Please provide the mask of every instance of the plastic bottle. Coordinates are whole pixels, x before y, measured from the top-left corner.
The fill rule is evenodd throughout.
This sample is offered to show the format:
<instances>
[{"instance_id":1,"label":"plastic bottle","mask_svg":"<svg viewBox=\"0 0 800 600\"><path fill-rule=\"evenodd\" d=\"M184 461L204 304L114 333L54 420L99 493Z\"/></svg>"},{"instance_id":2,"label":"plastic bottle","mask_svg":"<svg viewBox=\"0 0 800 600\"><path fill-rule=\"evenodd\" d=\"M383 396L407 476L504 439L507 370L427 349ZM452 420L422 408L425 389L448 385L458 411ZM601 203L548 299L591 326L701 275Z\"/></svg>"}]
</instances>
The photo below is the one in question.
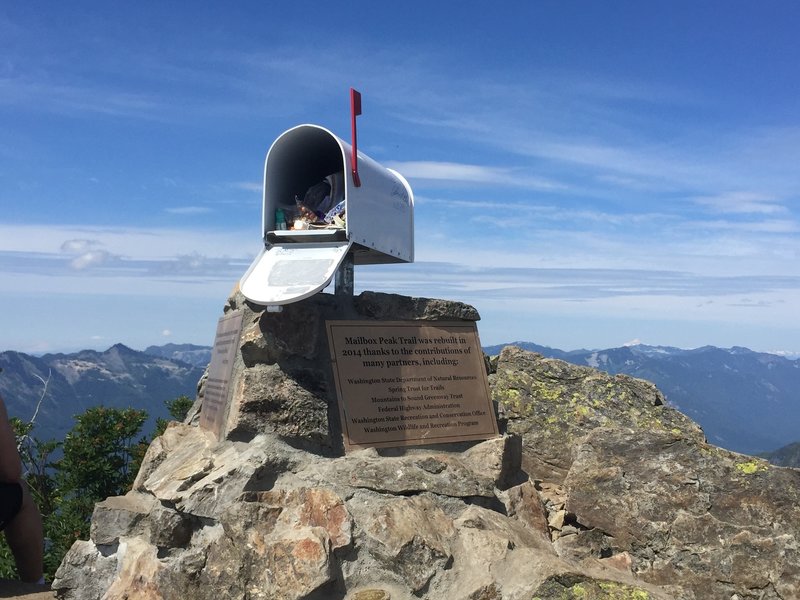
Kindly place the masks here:
<instances>
[{"instance_id":1,"label":"plastic bottle","mask_svg":"<svg viewBox=\"0 0 800 600\"><path fill-rule=\"evenodd\" d=\"M285 218L284 210L278 207L275 211L275 230L287 230L287 224Z\"/></svg>"}]
</instances>

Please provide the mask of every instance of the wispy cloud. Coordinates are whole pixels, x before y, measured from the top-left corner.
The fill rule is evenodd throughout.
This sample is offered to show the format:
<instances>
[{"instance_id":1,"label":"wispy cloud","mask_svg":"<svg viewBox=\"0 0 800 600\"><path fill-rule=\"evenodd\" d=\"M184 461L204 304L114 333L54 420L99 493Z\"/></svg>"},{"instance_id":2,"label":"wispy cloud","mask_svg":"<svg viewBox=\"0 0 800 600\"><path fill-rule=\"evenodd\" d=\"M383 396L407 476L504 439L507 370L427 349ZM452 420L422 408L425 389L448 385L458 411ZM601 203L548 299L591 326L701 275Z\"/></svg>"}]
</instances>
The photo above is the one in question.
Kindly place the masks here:
<instances>
[{"instance_id":1,"label":"wispy cloud","mask_svg":"<svg viewBox=\"0 0 800 600\"><path fill-rule=\"evenodd\" d=\"M411 161L405 162L389 161L386 166L396 169L408 178L426 181L445 181L457 184L477 183L482 184L499 184L536 190L552 191L565 189L569 186L541 177L533 176L524 169L515 169L449 162L421 161Z\"/></svg>"},{"instance_id":2,"label":"wispy cloud","mask_svg":"<svg viewBox=\"0 0 800 600\"><path fill-rule=\"evenodd\" d=\"M181 207L175 207L165 208L164 211L171 214L182 215L193 215L206 214L212 212L212 208L205 206L183 206Z\"/></svg>"},{"instance_id":3,"label":"wispy cloud","mask_svg":"<svg viewBox=\"0 0 800 600\"><path fill-rule=\"evenodd\" d=\"M48 226L16 226L0 224L0 272L3 276L5 292L34 292L40 288L48 293L141 294L165 293L185 295L190 286L205 285L210 292L224 293L244 272L262 243L255 236L236 231L212 231L169 229L149 229Z\"/></svg>"},{"instance_id":4,"label":"wispy cloud","mask_svg":"<svg viewBox=\"0 0 800 600\"><path fill-rule=\"evenodd\" d=\"M713 212L739 214L764 214L769 215L780 214L788 212L786 207L777 201L776 197L754 192L733 192L714 196L695 197L694 201L699 205L707 208Z\"/></svg>"},{"instance_id":5,"label":"wispy cloud","mask_svg":"<svg viewBox=\"0 0 800 600\"><path fill-rule=\"evenodd\" d=\"M230 184L232 188L245 191L254 192L261 192L263 188L263 184L261 182L249 181L244 181L242 182L235 182Z\"/></svg>"},{"instance_id":6,"label":"wispy cloud","mask_svg":"<svg viewBox=\"0 0 800 600\"><path fill-rule=\"evenodd\" d=\"M644 252L616 239L620 261L607 260L612 248L593 254L589 247L571 248L572 239L560 232L551 250L561 253L563 267L543 266L548 248L534 245L532 255L520 251L512 261L507 249L490 245L478 252L465 250L464 242L445 238L443 245L433 240L418 248L419 264L358 269L357 280L401 292L467 295L483 299L544 298L578 301L635 296L700 297L737 295L763 301L763 294L781 290L800 290L800 272L752 273L714 273L713 262L696 258L710 250L701 246L687 254L682 266L688 270L657 268L675 260L669 255L658 261L659 247ZM240 231L212 234L193 231L42 227L8 235L12 226L0 226L0 272L6 272L6 287L39 277L53 290L74 290L74 278L80 274L82 290L103 293L143 292L145 287L163 289L163 284L218 282L226 289L243 274L260 244L259 240L242 241ZM591 240L576 234L574 243L592 244ZM625 263L642 265L638 268L623 267ZM595 264L581 268L579 262ZM524 248L515 242L518 252ZM430 262L438 256L441 262Z\"/></svg>"},{"instance_id":7,"label":"wispy cloud","mask_svg":"<svg viewBox=\"0 0 800 600\"><path fill-rule=\"evenodd\" d=\"M705 79L678 55L656 69L636 47L620 62L610 52L592 57L581 36L566 40L575 52L559 53L557 60L527 60L555 50L540 39L524 44L525 56L505 51L517 38L501 39L491 52L478 51L468 35L445 44L438 37L385 36L395 24L325 37L325 51L288 32L296 22L312 35L325 27L292 10L283 15L289 25L275 35L261 35L235 13L225 13L225 27L206 27L201 41L191 29L170 27L169 44L154 44L174 19L151 19L146 33L130 36L119 11L85 11L66 28L59 21L12 9L0 15L0 111L7 124L0 142L0 199L7 222L0 222L0 280L3 294L18 293L29 304L63 292L82 315L88 296L102 309L104 295L134 297L127 309L165 305L163 298L181 297L181 315L191 298L223 298L262 246L259 230L262 157L273 137L296 122L317 122L346 137L349 125L345 87L351 83L364 93L361 150L410 179L415 192L416 264L357 268L355 284L388 291L476 300L518 326L514 319L582 312L599 316L581 330L606 322L606 311L621 322L642 314L646 320L725 314L732 323L789 314L800 275L800 194L796 165L800 163L800 135L794 104L768 95L790 89L792 74L778 66L752 94L723 94L722 84L746 92L750 71L734 82L727 73ZM168 326L180 336L178 318L154 325L156 335ZM209 23L218 13L199 11L197 23ZM556 329L580 328L548 316ZM754 47L747 60L765 60L768 56ZM160 7L153 14L173 16L174 9Z\"/></svg>"},{"instance_id":8,"label":"wispy cloud","mask_svg":"<svg viewBox=\"0 0 800 600\"><path fill-rule=\"evenodd\" d=\"M399 163L401 172L424 180L506 185L544 191L562 190L606 196L618 191L680 191L711 200L723 184L729 189L749 180L759 196L788 183L785 175L774 177L795 163L798 132L777 128L766 130L754 127L724 133L724 137L688 129L654 137L652 129L662 127L651 106L684 107L708 101L678 87L650 80L607 79L582 73L540 72L534 80L520 80L516 74L470 72L459 77L459 69L443 79L440 71L454 60L445 49L424 48L416 59L395 48L354 52L349 42L331 42L324 56L301 47L279 47L268 53L220 51L208 55L215 68L201 70L180 55L165 57L145 52L128 58L137 78L113 88L108 78L94 80L57 61L47 69L33 69L0 78L0 100L27 109L177 120L184 118L175 105L192 114L245 114L265 108L290 115L298 108L276 90L289 89L321 104L329 103L331 90L338 88L346 69L353 70L351 56L356 56L361 81L370 92L369 101L376 103L395 121L427 125L431 137L454 143L466 140L499 149L516 158L510 168L477 163L421 160ZM570 174L570 180L540 175L541 160ZM244 182L233 185L247 191L259 191L260 182ZM762 212L771 209L768 201L759 201ZM231 111L232 89L238 106Z\"/></svg>"},{"instance_id":9,"label":"wispy cloud","mask_svg":"<svg viewBox=\"0 0 800 600\"><path fill-rule=\"evenodd\" d=\"M791 234L800 232L800 225L797 221L786 219L767 219L769 220L751 221L746 222L725 220L701 221L694 224L697 229L710 229L734 231L750 233Z\"/></svg>"},{"instance_id":10,"label":"wispy cloud","mask_svg":"<svg viewBox=\"0 0 800 600\"><path fill-rule=\"evenodd\" d=\"M197 276L211 278L230 278L234 280L241 276L249 262L246 257L233 258L227 257L214 257L201 254L197 251L185 255L181 255L156 261L147 261L147 267L146 276L193 277Z\"/></svg>"},{"instance_id":11,"label":"wispy cloud","mask_svg":"<svg viewBox=\"0 0 800 600\"><path fill-rule=\"evenodd\" d=\"M117 255L137 259L154 259L190 254L195 251L203 254L221 256L251 256L258 251L262 241L251 230L202 228L106 227L91 225L70 225L18 224L0 223L0 251L23 253L57 254L69 251L74 252L103 248Z\"/></svg>"},{"instance_id":12,"label":"wispy cloud","mask_svg":"<svg viewBox=\"0 0 800 600\"><path fill-rule=\"evenodd\" d=\"M577 269L486 267L468 267L459 264L437 263L423 263L406 269L382 267L380 271L365 271L366 278L377 283L385 277L397 282L411 283L415 279L421 280L431 278L441 290L477 298L497 300L518 298L537 299L558 299L568 301L584 301L605 298L634 297L727 297L732 295L763 294L784 290L800 291L800 276L714 276L678 271L658 271L638 269ZM754 302L745 302L749 308ZM764 306L767 301L760 299Z\"/></svg>"},{"instance_id":13,"label":"wispy cloud","mask_svg":"<svg viewBox=\"0 0 800 600\"><path fill-rule=\"evenodd\" d=\"M100 241L87 239L70 239L63 242L60 247L60 251L72 254L76 254L89 251L101 245Z\"/></svg>"},{"instance_id":14,"label":"wispy cloud","mask_svg":"<svg viewBox=\"0 0 800 600\"><path fill-rule=\"evenodd\" d=\"M170 107L159 98L148 93L121 90L105 87L89 82L83 85L62 83L48 79L33 80L28 76L16 76L12 77L0 77L0 105L12 105L24 110L34 109L61 114L101 114L105 115L143 118L162 121L164 112Z\"/></svg>"}]
</instances>

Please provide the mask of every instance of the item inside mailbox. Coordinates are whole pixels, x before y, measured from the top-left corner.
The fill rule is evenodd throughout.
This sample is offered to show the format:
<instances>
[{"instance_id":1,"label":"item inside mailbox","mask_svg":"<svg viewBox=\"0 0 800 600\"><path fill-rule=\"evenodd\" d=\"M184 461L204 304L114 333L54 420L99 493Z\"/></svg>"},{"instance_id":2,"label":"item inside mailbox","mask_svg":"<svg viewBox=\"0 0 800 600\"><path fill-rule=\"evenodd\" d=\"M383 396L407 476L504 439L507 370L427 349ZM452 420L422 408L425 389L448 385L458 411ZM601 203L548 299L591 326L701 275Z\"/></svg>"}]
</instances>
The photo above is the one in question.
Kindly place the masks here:
<instances>
[{"instance_id":1,"label":"item inside mailbox","mask_svg":"<svg viewBox=\"0 0 800 600\"><path fill-rule=\"evenodd\" d=\"M320 182L310 187L305 193L302 200L295 195L295 211L291 223L290 229L294 230L315 229L345 229L345 216L344 181L343 172L341 171L327 176ZM279 209L284 213L291 209ZM276 210L276 224L278 219Z\"/></svg>"}]
</instances>

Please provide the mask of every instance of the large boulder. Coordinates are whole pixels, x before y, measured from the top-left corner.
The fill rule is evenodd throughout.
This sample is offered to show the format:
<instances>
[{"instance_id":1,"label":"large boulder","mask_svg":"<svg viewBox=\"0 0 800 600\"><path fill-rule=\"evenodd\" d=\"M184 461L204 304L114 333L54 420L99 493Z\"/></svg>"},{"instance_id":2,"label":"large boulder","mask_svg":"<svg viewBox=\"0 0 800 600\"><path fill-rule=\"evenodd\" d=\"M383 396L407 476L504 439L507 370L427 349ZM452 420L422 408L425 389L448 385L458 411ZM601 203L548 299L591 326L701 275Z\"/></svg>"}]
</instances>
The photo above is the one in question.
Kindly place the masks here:
<instances>
[{"instance_id":1,"label":"large boulder","mask_svg":"<svg viewBox=\"0 0 800 600\"><path fill-rule=\"evenodd\" d=\"M508 418L507 430L523 437L523 464L543 498L555 550L563 558L579 562L596 561L622 566L642 580L659 586L677 599L723 598L727 600L800 598L800 470L774 467L763 460L724 450L707 443L699 427L679 412L667 406L661 393L650 383L625 376L609 376L598 371L509 347L498 357L491 390Z\"/></svg>"},{"instance_id":2,"label":"large boulder","mask_svg":"<svg viewBox=\"0 0 800 600\"><path fill-rule=\"evenodd\" d=\"M654 599L668 597L617 568L598 563L589 570L559 556L548 534L540 497L519 470L521 447L517 436L509 435L473 444L466 451L452 448L415 448L393 456L369 448L333 459L295 448L271 434L258 434L247 442L216 441L211 434L188 424L172 424L149 450L135 488L125 496L98 503L93 518L91 540L76 543L65 558L54 585L60 597L111 600L127 598L186 598L215 600L223 598L318 600L330 598L446 598L469 600L497 598L527 600L535 596L555 599L563 585L609 585L639 591Z\"/></svg>"},{"instance_id":3,"label":"large boulder","mask_svg":"<svg viewBox=\"0 0 800 600\"><path fill-rule=\"evenodd\" d=\"M662 394L652 383L624 375L613 376L589 367L577 366L560 360L546 359L536 353L528 352L516 347L506 347L494 362L490 381L493 399L508 422L508 430L520 435L524 440L523 468L534 479L562 483L571 467L577 442L598 427L628 428L640 431L665 431L701 442L706 440L699 426L678 411L668 407Z\"/></svg>"},{"instance_id":4,"label":"large boulder","mask_svg":"<svg viewBox=\"0 0 800 600\"><path fill-rule=\"evenodd\" d=\"M76 542L60 566L54 586L60 598L95 600L142 598L341 600L620 600L781 599L800 598L798 542L800 472L708 446L699 427L669 406L653 384L623 376L614 377L509 347L489 362L490 386L503 434L487 441L343 452L325 329L325 319L431 320L470 321L479 317L473 308L459 303L367 293L349 301L322 294L272 314L233 295L226 308L243 311L243 329L231 383L233 399L219 437L195 425L196 419L170 426L149 448L131 492L96 506L89 540Z\"/></svg>"}]
</instances>

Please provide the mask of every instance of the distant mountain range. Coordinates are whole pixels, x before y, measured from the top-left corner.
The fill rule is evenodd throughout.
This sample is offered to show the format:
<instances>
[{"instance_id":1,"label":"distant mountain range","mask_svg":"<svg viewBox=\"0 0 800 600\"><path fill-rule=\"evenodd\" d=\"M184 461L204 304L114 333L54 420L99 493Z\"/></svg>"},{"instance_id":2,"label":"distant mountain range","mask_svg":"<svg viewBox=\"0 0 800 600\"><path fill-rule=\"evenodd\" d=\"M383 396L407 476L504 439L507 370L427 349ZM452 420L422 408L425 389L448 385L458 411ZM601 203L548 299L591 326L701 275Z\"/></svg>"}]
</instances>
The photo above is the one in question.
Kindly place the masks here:
<instances>
[{"instance_id":1,"label":"distant mountain range","mask_svg":"<svg viewBox=\"0 0 800 600\"><path fill-rule=\"evenodd\" d=\"M651 381L664 393L669 403L701 425L712 444L747 454L772 453L784 446L800 441L800 361L738 347L723 349L710 346L689 350L667 347L639 345L602 350L579 350L567 352L526 342L515 342L483 348L489 355L496 354L506 345L512 345L575 364L591 366L612 374L625 374Z\"/></svg>"},{"instance_id":2,"label":"distant mountain range","mask_svg":"<svg viewBox=\"0 0 800 600\"><path fill-rule=\"evenodd\" d=\"M709 346L692 350L641 345L602 350L563 351L527 342L512 342L516 346L575 364L591 366L612 374L625 374L653 381L665 395L669 403L700 424L712 443L735 451L766 456L776 464L800 467L800 361L737 347L724 349ZM146 428L151 431L156 418L168 416L164 402L184 394L194 399L196 385L211 357L211 347L186 344L170 344L149 347L143 352L118 344L103 352L87 350L68 354L49 354L38 357L11 351L0 353L0 390L12 415L29 420L44 387L40 379L51 379L36 422L35 435L41 439L60 438L73 426L73 416L94 405L143 408L151 415ZM483 348L489 355L497 354L507 343Z\"/></svg>"},{"instance_id":3,"label":"distant mountain range","mask_svg":"<svg viewBox=\"0 0 800 600\"><path fill-rule=\"evenodd\" d=\"M774 465L800 468L800 441L783 447L773 452L765 453L761 455L763 457L767 459Z\"/></svg>"},{"instance_id":4,"label":"distant mountain range","mask_svg":"<svg viewBox=\"0 0 800 600\"><path fill-rule=\"evenodd\" d=\"M204 369L210 363L212 350L211 346L201 346L190 344L174 344L170 343L160 346L150 346L144 350L144 353L150 355L186 363Z\"/></svg>"},{"instance_id":5,"label":"distant mountain range","mask_svg":"<svg viewBox=\"0 0 800 600\"><path fill-rule=\"evenodd\" d=\"M73 416L81 413L91 406L102 405L115 408L131 407L146 410L150 417L145 426L145 433L152 432L158 417L168 417L168 412L164 402L184 394L194 399L197 384L210 357L210 348L187 345L170 345L150 348L142 353L118 343L104 352L88 350L67 354L48 354L38 357L12 351L0 352L0 391L11 415L29 422L44 389L43 381L50 380L35 423L34 436L40 439L62 439L74 424Z\"/></svg>"}]
</instances>

